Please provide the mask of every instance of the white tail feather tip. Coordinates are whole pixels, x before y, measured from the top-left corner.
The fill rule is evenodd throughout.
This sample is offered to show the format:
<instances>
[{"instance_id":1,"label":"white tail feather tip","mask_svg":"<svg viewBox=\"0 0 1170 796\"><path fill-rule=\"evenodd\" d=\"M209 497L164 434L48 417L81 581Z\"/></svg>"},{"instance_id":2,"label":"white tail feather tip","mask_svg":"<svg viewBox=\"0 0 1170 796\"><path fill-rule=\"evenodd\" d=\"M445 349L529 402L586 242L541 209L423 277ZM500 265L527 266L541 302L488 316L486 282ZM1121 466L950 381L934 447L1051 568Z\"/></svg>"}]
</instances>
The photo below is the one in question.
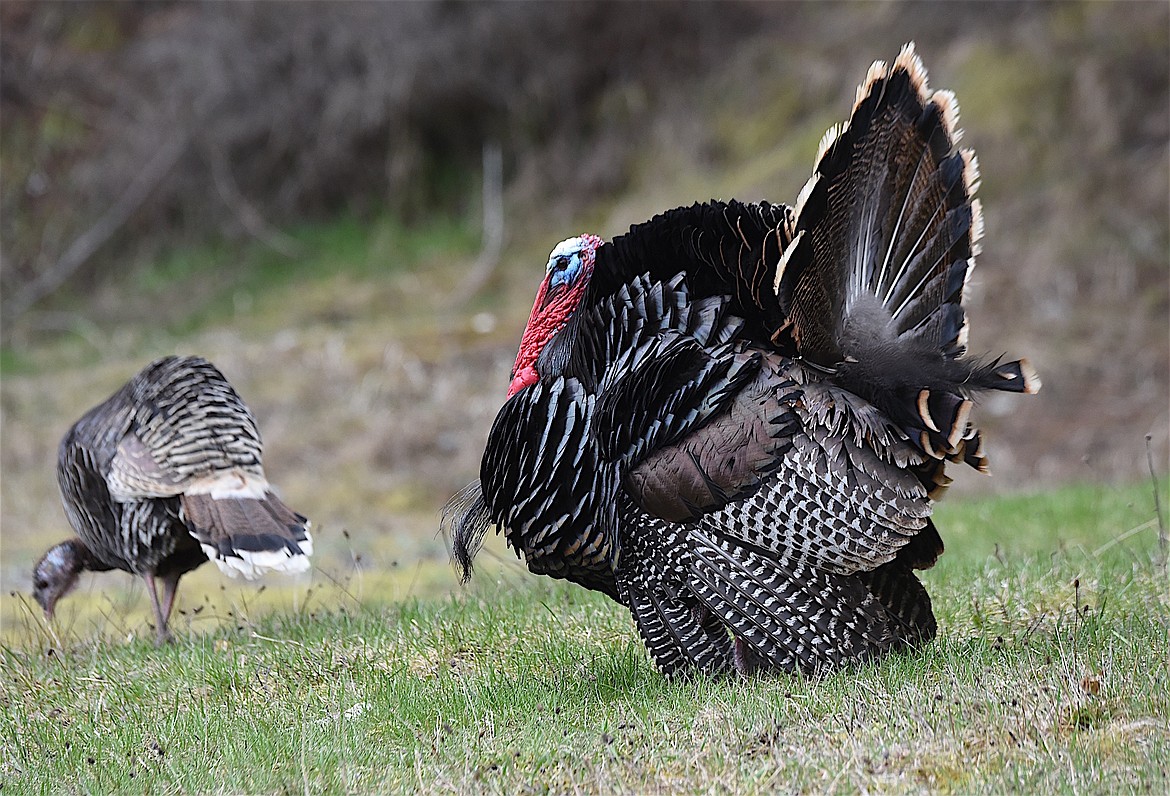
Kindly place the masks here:
<instances>
[{"instance_id":1,"label":"white tail feather tip","mask_svg":"<svg viewBox=\"0 0 1170 796\"><path fill-rule=\"evenodd\" d=\"M1035 394L1041 389L1042 383L1038 373L1027 359L1021 359L1019 362L1020 369L1024 379L1024 392L1027 394Z\"/></svg>"},{"instance_id":2,"label":"white tail feather tip","mask_svg":"<svg viewBox=\"0 0 1170 796\"><path fill-rule=\"evenodd\" d=\"M823 135L819 143L815 163L819 165L827 152L841 135L848 129L848 122L836 124L830 127Z\"/></svg>"},{"instance_id":3,"label":"white tail feather tip","mask_svg":"<svg viewBox=\"0 0 1170 796\"><path fill-rule=\"evenodd\" d=\"M305 521L305 539L297 542L305 558L312 555L313 551L313 540L310 531L312 525L311 521Z\"/></svg>"},{"instance_id":4,"label":"white tail feather tip","mask_svg":"<svg viewBox=\"0 0 1170 796\"><path fill-rule=\"evenodd\" d=\"M243 578L247 580L254 580L270 572L278 572L284 574L295 574L309 571L310 565L307 555L295 555L286 550L276 551L239 551L237 556L221 556L216 548L206 545L201 545L204 551L223 573L232 578Z\"/></svg>"},{"instance_id":5,"label":"white tail feather tip","mask_svg":"<svg viewBox=\"0 0 1170 796\"><path fill-rule=\"evenodd\" d=\"M960 111L958 103L954 93L949 90L938 90L931 97L931 101L939 107L944 129L950 138L952 146L957 145L962 137L962 131L959 127Z\"/></svg>"},{"instance_id":6,"label":"white tail feather tip","mask_svg":"<svg viewBox=\"0 0 1170 796\"><path fill-rule=\"evenodd\" d=\"M884 60L875 60L870 66L865 78L861 84L857 88L853 110L855 111L860 104L870 93L872 87L875 82L886 77L887 73L887 66Z\"/></svg>"},{"instance_id":7,"label":"white tail feather tip","mask_svg":"<svg viewBox=\"0 0 1170 796\"><path fill-rule=\"evenodd\" d=\"M927 71L917 53L913 42L909 42L903 46L893 63L892 72L900 68L904 69L909 73L912 83L917 87L920 97L925 101L929 94Z\"/></svg>"}]
</instances>

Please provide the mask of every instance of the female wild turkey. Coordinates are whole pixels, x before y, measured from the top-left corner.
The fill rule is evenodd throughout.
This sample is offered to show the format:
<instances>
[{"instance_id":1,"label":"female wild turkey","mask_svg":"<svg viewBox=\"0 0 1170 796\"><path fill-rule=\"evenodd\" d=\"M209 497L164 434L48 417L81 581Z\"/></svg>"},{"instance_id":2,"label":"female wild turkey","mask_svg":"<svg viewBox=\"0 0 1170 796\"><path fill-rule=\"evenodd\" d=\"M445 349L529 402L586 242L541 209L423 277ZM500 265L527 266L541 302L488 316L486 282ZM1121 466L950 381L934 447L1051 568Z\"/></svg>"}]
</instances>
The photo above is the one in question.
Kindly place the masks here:
<instances>
[{"instance_id":1,"label":"female wild turkey","mask_svg":"<svg viewBox=\"0 0 1170 796\"><path fill-rule=\"evenodd\" d=\"M932 638L936 630L929 597L912 570L931 566L944 548L930 517L933 502L947 485L946 461L987 469L980 433L970 422L973 396L985 389L1035 393L1040 383L1026 363L969 359L963 293L981 232L975 156L968 150L955 151L957 110L951 94L928 92L924 68L908 44L891 66L873 64L848 121L825 134L814 171L793 208L765 203L714 202L668 211L607 244L591 234L570 239L554 248L520 347L508 396L490 433L478 480L449 502L444 519L465 578L488 526L500 528L530 569L604 592L627 606L660 671L824 670Z\"/></svg>"},{"instance_id":2,"label":"female wild turkey","mask_svg":"<svg viewBox=\"0 0 1170 796\"><path fill-rule=\"evenodd\" d=\"M204 358L170 356L151 363L103 403L88 411L67 433L59 446L57 475L66 514L78 537L53 546L36 565L33 575L35 598L51 619L57 601L75 586L81 572L119 569L140 575L145 580L155 615L158 642L169 639L167 624L179 579L211 558L225 574L252 579L268 571L293 573L307 570L312 547L308 519L292 511L272 492L262 469L260 436L250 411L219 370ZM156 577L163 581L164 593L161 605L155 586Z\"/></svg>"}]
</instances>

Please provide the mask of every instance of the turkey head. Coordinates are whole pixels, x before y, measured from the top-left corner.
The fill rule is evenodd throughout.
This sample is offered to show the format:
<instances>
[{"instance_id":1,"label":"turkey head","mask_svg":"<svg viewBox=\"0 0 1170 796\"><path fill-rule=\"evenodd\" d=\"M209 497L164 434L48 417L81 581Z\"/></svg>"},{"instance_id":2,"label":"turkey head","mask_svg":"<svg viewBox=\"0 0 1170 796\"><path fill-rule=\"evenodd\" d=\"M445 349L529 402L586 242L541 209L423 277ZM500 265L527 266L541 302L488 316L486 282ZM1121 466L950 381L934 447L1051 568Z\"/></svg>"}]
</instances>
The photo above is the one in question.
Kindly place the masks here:
<instances>
[{"instance_id":1,"label":"turkey head","mask_svg":"<svg viewBox=\"0 0 1170 796\"><path fill-rule=\"evenodd\" d=\"M511 376L508 398L536 382L541 375L536 366L550 340L568 324L586 292L594 269L597 249L603 244L602 239L596 235L586 234L561 241L553 250L546 266L546 275L539 288L530 317L525 328Z\"/></svg>"}]
</instances>

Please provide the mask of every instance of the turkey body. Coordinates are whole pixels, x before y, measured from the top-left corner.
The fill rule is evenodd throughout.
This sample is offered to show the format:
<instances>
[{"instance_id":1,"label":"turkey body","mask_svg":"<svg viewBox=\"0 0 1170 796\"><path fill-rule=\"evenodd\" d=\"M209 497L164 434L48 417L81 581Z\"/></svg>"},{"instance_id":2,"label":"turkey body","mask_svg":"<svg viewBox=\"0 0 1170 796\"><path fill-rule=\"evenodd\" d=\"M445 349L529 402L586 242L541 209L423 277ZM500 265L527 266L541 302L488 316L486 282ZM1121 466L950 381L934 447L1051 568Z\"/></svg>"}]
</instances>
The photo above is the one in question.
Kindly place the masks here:
<instances>
[{"instance_id":1,"label":"turkey body","mask_svg":"<svg viewBox=\"0 0 1170 796\"><path fill-rule=\"evenodd\" d=\"M982 230L974 155L956 150L954 97L927 89L925 71L909 45L892 65L873 65L848 122L825 135L814 172L793 208L771 203L709 202L666 212L606 244L593 236L570 239L554 249L520 348L509 395L489 434L479 478L449 503L444 517L465 578L486 529L497 527L531 570L599 590L626 606L661 672L825 671L927 641L937 633L930 598L914 571L932 566L944 547L931 519L933 501L946 489L948 461L987 469L981 435L970 419L973 396L988 389L1034 393L1040 383L1027 363L968 358L963 292Z\"/></svg>"},{"instance_id":2,"label":"turkey body","mask_svg":"<svg viewBox=\"0 0 1170 796\"><path fill-rule=\"evenodd\" d=\"M312 547L308 520L287 507L272 491L264 475L260 435L249 409L217 368L200 357L167 357L151 363L103 403L90 410L70 428L59 445L57 475L65 513L77 536L50 549L34 569L34 595L50 617L58 599L73 588L81 571L123 570L141 576L147 584L160 641L169 637L167 623L180 577L211 559L228 575L254 578L268 571L305 572ZM164 582L163 602L158 599L155 579Z\"/></svg>"}]
</instances>

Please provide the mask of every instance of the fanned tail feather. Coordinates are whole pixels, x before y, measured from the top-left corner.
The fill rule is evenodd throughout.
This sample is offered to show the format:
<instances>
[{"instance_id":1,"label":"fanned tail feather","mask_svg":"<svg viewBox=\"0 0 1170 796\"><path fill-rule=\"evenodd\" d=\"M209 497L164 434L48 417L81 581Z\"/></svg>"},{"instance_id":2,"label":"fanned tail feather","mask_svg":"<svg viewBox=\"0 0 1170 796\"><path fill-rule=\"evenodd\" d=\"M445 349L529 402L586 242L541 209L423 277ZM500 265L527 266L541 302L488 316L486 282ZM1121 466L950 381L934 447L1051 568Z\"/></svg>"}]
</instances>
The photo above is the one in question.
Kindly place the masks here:
<instances>
[{"instance_id":1,"label":"fanned tail feather","mask_svg":"<svg viewBox=\"0 0 1170 796\"><path fill-rule=\"evenodd\" d=\"M270 491L259 498L215 497L207 493L185 493L181 497L184 519L207 556L227 575L251 580L270 572L295 573L307 571L312 550L310 524L307 518L293 511Z\"/></svg>"},{"instance_id":2,"label":"fanned tail feather","mask_svg":"<svg viewBox=\"0 0 1170 796\"><path fill-rule=\"evenodd\" d=\"M875 62L860 89L850 120L825 135L814 171L796 205L795 238L782 254L774 285L786 319L772 342L840 385L874 403L902 429L912 444L933 459L965 461L986 469L983 454L973 454L979 434L969 420L972 397L985 390L1035 393L1041 382L1026 360L988 365L967 358L967 321L962 299L984 229L980 205L974 196L979 180L977 159L970 150L959 150L958 108L952 93L928 89L926 72L910 44L891 65Z\"/></svg>"}]
</instances>

